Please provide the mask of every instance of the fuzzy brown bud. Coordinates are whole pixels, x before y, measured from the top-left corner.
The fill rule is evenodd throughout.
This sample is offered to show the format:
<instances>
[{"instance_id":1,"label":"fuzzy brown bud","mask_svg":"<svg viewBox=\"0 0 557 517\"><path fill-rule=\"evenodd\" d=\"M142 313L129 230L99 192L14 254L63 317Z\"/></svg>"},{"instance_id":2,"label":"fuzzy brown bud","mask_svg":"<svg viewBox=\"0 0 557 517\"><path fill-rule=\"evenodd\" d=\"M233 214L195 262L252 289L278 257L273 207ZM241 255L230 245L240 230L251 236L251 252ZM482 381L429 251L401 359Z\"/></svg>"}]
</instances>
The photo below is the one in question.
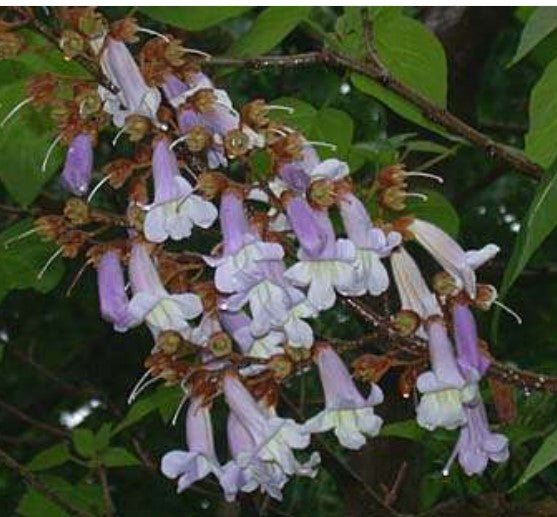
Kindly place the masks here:
<instances>
[{"instance_id":1,"label":"fuzzy brown bud","mask_svg":"<svg viewBox=\"0 0 557 517\"><path fill-rule=\"evenodd\" d=\"M0 32L0 60L11 59L15 58L23 49L24 45L24 41L22 39L17 33L13 32Z\"/></svg>"},{"instance_id":2,"label":"fuzzy brown bud","mask_svg":"<svg viewBox=\"0 0 557 517\"><path fill-rule=\"evenodd\" d=\"M458 287L455 280L453 276L446 272L442 271L435 274L433 278L433 288L436 294L440 296L451 296L455 295L458 291Z\"/></svg>"},{"instance_id":3,"label":"fuzzy brown bud","mask_svg":"<svg viewBox=\"0 0 557 517\"><path fill-rule=\"evenodd\" d=\"M273 371L274 376L276 380L281 380L289 376L292 372L293 368L293 364L291 360L285 355L278 355L272 357L268 364L269 369Z\"/></svg>"},{"instance_id":4,"label":"fuzzy brown bud","mask_svg":"<svg viewBox=\"0 0 557 517\"><path fill-rule=\"evenodd\" d=\"M320 179L311 183L309 190L309 199L312 204L320 208L328 208L335 204L337 200L337 195L335 185L335 183L326 179Z\"/></svg>"},{"instance_id":5,"label":"fuzzy brown bud","mask_svg":"<svg viewBox=\"0 0 557 517\"><path fill-rule=\"evenodd\" d=\"M232 341L230 337L226 333L222 332L214 333L209 340L208 347L215 357L224 357L230 355L232 352Z\"/></svg>"},{"instance_id":6,"label":"fuzzy brown bud","mask_svg":"<svg viewBox=\"0 0 557 517\"><path fill-rule=\"evenodd\" d=\"M64 210L64 215L72 224L77 225L83 225L88 223L90 219L90 213L89 206L86 202L81 199L76 197L71 197L66 203Z\"/></svg>"},{"instance_id":7,"label":"fuzzy brown bud","mask_svg":"<svg viewBox=\"0 0 557 517\"><path fill-rule=\"evenodd\" d=\"M248 152L250 143L247 135L239 129L235 129L228 132L224 137L224 145L226 153L229 158L235 158L239 156L242 156Z\"/></svg>"},{"instance_id":8,"label":"fuzzy brown bud","mask_svg":"<svg viewBox=\"0 0 557 517\"><path fill-rule=\"evenodd\" d=\"M418 328L421 322L421 319L418 314L410 310L402 310L393 316L392 323L393 328L402 336L410 336L414 334Z\"/></svg>"},{"instance_id":9,"label":"fuzzy brown bud","mask_svg":"<svg viewBox=\"0 0 557 517\"><path fill-rule=\"evenodd\" d=\"M66 58L70 59L84 52L85 46L85 42L82 36L78 33L74 31L69 30L65 30L62 34L59 41L59 45Z\"/></svg>"},{"instance_id":10,"label":"fuzzy brown bud","mask_svg":"<svg viewBox=\"0 0 557 517\"><path fill-rule=\"evenodd\" d=\"M197 185L199 190L206 199L212 199L219 195L228 185L228 180L222 173L208 172L204 172L198 176L198 181Z\"/></svg>"}]
</instances>

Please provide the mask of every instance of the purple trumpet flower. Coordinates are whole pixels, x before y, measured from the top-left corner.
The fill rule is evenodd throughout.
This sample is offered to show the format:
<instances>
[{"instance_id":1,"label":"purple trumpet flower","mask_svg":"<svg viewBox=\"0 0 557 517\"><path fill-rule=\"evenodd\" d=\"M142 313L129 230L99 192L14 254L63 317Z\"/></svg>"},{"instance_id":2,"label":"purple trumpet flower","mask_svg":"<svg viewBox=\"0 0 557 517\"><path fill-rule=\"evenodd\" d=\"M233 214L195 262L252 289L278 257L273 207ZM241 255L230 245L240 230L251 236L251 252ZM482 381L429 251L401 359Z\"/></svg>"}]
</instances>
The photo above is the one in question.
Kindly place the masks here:
<instances>
[{"instance_id":1,"label":"purple trumpet flower","mask_svg":"<svg viewBox=\"0 0 557 517\"><path fill-rule=\"evenodd\" d=\"M490 363L489 359L481 354L478 344L478 336L477 329L473 314L466 302L455 300L452 304L451 308L452 312L453 328L454 337L457 351L457 361L466 378L476 379L484 374L488 368Z\"/></svg>"},{"instance_id":2,"label":"purple trumpet flower","mask_svg":"<svg viewBox=\"0 0 557 517\"><path fill-rule=\"evenodd\" d=\"M233 459L224 465L220 481L225 493L226 500L230 502L235 500L238 492L251 492L260 487L262 493L266 493L278 501L282 500L282 488L288 479L278 464L271 462L265 462L253 456L256 447L256 443L250 434L235 414L231 412L228 418L227 424L228 446Z\"/></svg>"},{"instance_id":3,"label":"purple trumpet flower","mask_svg":"<svg viewBox=\"0 0 557 517\"><path fill-rule=\"evenodd\" d=\"M143 244L135 243L132 248L129 264L129 273L133 296L131 300L129 309L133 317L140 321L145 321L151 330L155 337L163 330L174 330L182 333L188 338L191 331L188 321L200 315L203 310L200 298L193 293L169 294L164 287L160 279L157 271Z\"/></svg>"},{"instance_id":4,"label":"purple trumpet flower","mask_svg":"<svg viewBox=\"0 0 557 517\"><path fill-rule=\"evenodd\" d=\"M293 196L286 199L285 204L286 212L291 226L298 239L300 246L308 256L318 256L323 250L329 236L323 232L318 223L314 212L304 198L300 196Z\"/></svg>"},{"instance_id":5,"label":"purple trumpet flower","mask_svg":"<svg viewBox=\"0 0 557 517\"><path fill-rule=\"evenodd\" d=\"M256 445L250 455L244 458L241 466L248 465L250 461L259 460L275 464L287 475L299 474L312 477L316 475L315 465L319 462L319 455L315 452L305 465L298 462L293 453L293 449L304 449L309 445L310 437L303 427L290 419L285 419L275 416L272 411L266 411L260 407L235 373L227 373L224 379L223 388L226 401L231 410L240 421Z\"/></svg>"},{"instance_id":6,"label":"purple trumpet flower","mask_svg":"<svg viewBox=\"0 0 557 517\"><path fill-rule=\"evenodd\" d=\"M260 337L254 337L250 330L251 320L242 310L237 312L219 311L219 319L223 327L232 337L244 355L262 358L268 358L274 355L284 353L283 344L286 338L284 333L279 331L272 331Z\"/></svg>"},{"instance_id":7,"label":"purple trumpet flower","mask_svg":"<svg viewBox=\"0 0 557 517\"><path fill-rule=\"evenodd\" d=\"M193 189L187 180L180 175L177 161L174 152L170 150L167 138L162 138L156 143L152 159L155 196L153 204L148 207L144 225L144 234L149 241L159 243L164 241L169 237L174 240L180 240L190 236L194 225L204 228L209 228L217 217L218 213L216 208L212 203L193 193Z\"/></svg>"},{"instance_id":8,"label":"purple trumpet flower","mask_svg":"<svg viewBox=\"0 0 557 517\"><path fill-rule=\"evenodd\" d=\"M360 295L364 292L356 284L355 266L356 250L354 245L350 240L344 239L336 240L333 227L327 212L323 210L314 210L313 214L321 234L325 236L325 245L319 253L305 249L302 244L298 256L299 262L290 267L284 275L296 286L309 286L307 297L309 303L319 311L331 308L336 300L335 290L342 294L353 295ZM299 222L293 222L293 226Z\"/></svg>"},{"instance_id":9,"label":"purple trumpet flower","mask_svg":"<svg viewBox=\"0 0 557 517\"><path fill-rule=\"evenodd\" d=\"M319 433L333 429L341 445L348 448L356 450L364 446L366 441L366 436L374 437L378 435L382 424L382 419L374 413L374 406L383 402L383 393L377 385L372 384L370 393L367 399L362 396L353 381L348 370L341 359L329 345L319 346L315 360L318 367L325 398L325 409L307 421L304 425L305 430L312 433Z\"/></svg>"},{"instance_id":10,"label":"purple trumpet flower","mask_svg":"<svg viewBox=\"0 0 557 517\"><path fill-rule=\"evenodd\" d=\"M61 183L64 188L76 196L83 196L88 190L91 179L93 167L93 148L91 135L87 133L81 133L73 138L68 149L63 170L61 177Z\"/></svg>"},{"instance_id":11,"label":"purple trumpet flower","mask_svg":"<svg viewBox=\"0 0 557 517\"><path fill-rule=\"evenodd\" d=\"M348 192L340 197L338 205L348 237L356 247L356 281L359 287L375 297L385 291L389 285L389 277L386 269L380 259L388 256L395 247L399 246L402 240L401 235L397 232L391 231L387 235L380 229L373 226L367 210L360 200L352 193Z\"/></svg>"},{"instance_id":12,"label":"purple trumpet flower","mask_svg":"<svg viewBox=\"0 0 557 517\"><path fill-rule=\"evenodd\" d=\"M452 345L447 334L444 322L441 316L433 316L428 318L425 324L428 340L431 370L424 372L418 377L416 385L422 396L417 409L417 423L428 430L433 430L438 427L443 427L447 429L454 429L466 423L466 415L464 409L464 404L471 403L478 398L477 378L468 380L463 377L458 368Z\"/></svg>"},{"instance_id":13,"label":"purple trumpet flower","mask_svg":"<svg viewBox=\"0 0 557 517\"><path fill-rule=\"evenodd\" d=\"M450 467L456 455L462 468L469 477L476 474L481 475L487 467L489 459L496 463L504 463L509 457L508 440L504 435L497 433L492 433L489 428L486 412L482 400L471 406L465 406L467 424L460 429L460 435L450 459L443 471L444 476L448 476Z\"/></svg>"},{"instance_id":14,"label":"purple trumpet flower","mask_svg":"<svg viewBox=\"0 0 557 517\"><path fill-rule=\"evenodd\" d=\"M285 252L280 244L263 242L250 227L245 212L241 195L230 189L224 192L221 197L220 214L220 222L223 239L223 253L221 257L205 257L206 262L212 267L216 267L215 276L215 284L218 290L223 293L234 293L244 291L252 286L253 278L257 278L261 265L265 261L281 260Z\"/></svg>"},{"instance_id":15,"label":"purple trumpet flower","mask_svg":"<svg viewBox=\"0 0 557 517\"><path fill-rule=\"evenodd\" d=\"M416 218L408 227L418 241L439 263L445 270L453 276L460 286L464 287L467 293L473 300L476 296L476 283L475 270L496 255L499 251L499 247L490 243L480 250L465 252L455 240L435 225Z\"/></svg>"},{"instance_id":16,"label":"purple trumpet flower","mask_svg":"<svg viewBox=\"0 0 557 517\"><path fill-rule=\"evenodd\" d=\"M177 493L182 492L194 483L212 473L218 477L221 473L221 468L217 459L214 447L213 432L209 407L203 405L201 398L194 398L189 405L186 415L186 429L187 451L174 450L167 453L163 456L161 463L161 470L164 475L172 480L178 478Z\"/></svg>"},{"instance_id":17,"label":"purple trumpet flower","mask_svg":"<svg viewBox=\"0 0 557 517\"><path fill-rule=\"evenodd\" d=\"M118 127L124 126L127 117L133 114L143 116L156 122L157 113L161 100L160 91L156 88L147 86L141 72L127 46L122 42L108 36L105 41L104 49L100 58L100 65L105 75L120 90L116 96L103 87L99 85L99 94L104 103L104 109L113 116L113 122Z\"/></svg>"},{"instance_id":18,"label":"purple trumpet flower","mask_svg":"<svg viewBox=\"0 0 557 517\"><path fill-rule=\"evenodd\" d=\"M97 267L97 281L101 314L104 319L112 323L116 331L120 332L124 332L138 323L132 315L129 309L129 300L125 288L124 276L118 253L115 251L109 250L102 255Z\"/></svg>"}]
</instances>

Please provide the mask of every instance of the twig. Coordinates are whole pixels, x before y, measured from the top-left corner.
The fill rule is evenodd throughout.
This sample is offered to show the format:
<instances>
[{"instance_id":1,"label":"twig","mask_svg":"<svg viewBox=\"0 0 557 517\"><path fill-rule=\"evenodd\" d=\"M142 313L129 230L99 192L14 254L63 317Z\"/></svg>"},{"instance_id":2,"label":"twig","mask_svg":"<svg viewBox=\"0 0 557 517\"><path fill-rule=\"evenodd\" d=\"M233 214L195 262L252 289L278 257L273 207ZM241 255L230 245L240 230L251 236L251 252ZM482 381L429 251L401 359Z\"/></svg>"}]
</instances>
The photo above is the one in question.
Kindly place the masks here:
<instances>
[{"instance_id":1,"label":"twig","mask_svg":"<svg viewBox=\"0 0 557 517\"><path fill-rule=\"evenodd\" d=\"M64 430L36 420L22 411L8 403L0 399L0 409L4 409L5 411L10 413L18 418L23 421L36 428L46 432L54 436L61 438L67 438L70 434Z\"/></svg>"},{"instance_id":2,"label":"twig","mask_svg":"<svg viewBox=\"0 0 557 517\"><path fill-rule=\"evenodd\" d=\"M379 61L372 53L368 62L361 62L339 52L327 49L323 50L286 56L263 56L255 58L213 57L202 64L209 66L238 66L256 69L260 69L276 67L296 67L323 64L356 72L373 80L416 106L426 118L454 134L462 137L471 143L481 148L492 158L500 160L523 174L538 180L542 177L543 169L523 155L515 153L505 146L496 142L491 138L477 130L446 110L436 105L419 93L406 86L395 78Z\"/></svg>"},{"instance_id":3,"label":"twig","mask_svg":"<svg viewBox=\"0 0 557 517\"><path fill-rule=\"evenodd\" d=\"M390 490L387 491L384 501L386 505L392 506L396 501L403 481L404 481L408 468L408 464L405 460L401 465L398 471L394 482Z\"/></svg>"},{"instance_id":4,"label":"twig","mask_svg":"<svg viewBox=\"0 0 557 517\"><path fill-rule=\"evenodd\" d=\"M0 462L17 473L26 480L29 485L43 495L48 499L56 504L61 508L71 514L80 517L95 517L92 513L85 511L59 496L59 495L23 466L9 455L2 449L0 449Z\"/></svg>"},{"instance_id":5,"label":"twig","mask_svg":"<svg viewBox=\"0 0 557 517\"><path fill-rule=\"evenodd\" d=\"M383 331L385 335L385 351L389 350L395 353L402 353L418 359L428 358L428 346L425 340L416 336L404 337L399 335L391 326L389 320L379 315L360 300L353 298L342 298L343 303L350 308L362 319ZM492 358L487 375L503 382L510 383L518 386L527 392L535 390L557 393L557 377L538 373L509 366Z\"/></svg>"},{"instance_id":6,"label":"twig","mask_svg":"<svg viewBox=\"0 0 557 517\"><path fill-rule=\"evenodd\" d=\"M113 501L110 493L110 489L107 475L106 470L104 466L100 465L98 468L98 476L102 486L104 503L105 507L105 517L113 517L116 513Z\"/></svg>"}]
</instances>

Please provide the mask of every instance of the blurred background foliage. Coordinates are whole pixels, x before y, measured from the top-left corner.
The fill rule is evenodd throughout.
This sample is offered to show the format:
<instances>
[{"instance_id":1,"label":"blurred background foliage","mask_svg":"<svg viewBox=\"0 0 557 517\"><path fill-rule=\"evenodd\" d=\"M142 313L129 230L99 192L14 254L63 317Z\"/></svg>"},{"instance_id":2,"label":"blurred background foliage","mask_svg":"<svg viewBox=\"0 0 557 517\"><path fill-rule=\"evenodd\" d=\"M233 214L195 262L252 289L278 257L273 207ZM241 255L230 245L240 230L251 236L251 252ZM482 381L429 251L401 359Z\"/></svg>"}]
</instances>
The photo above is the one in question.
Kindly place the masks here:
<instances>
[{"instance_id":1,"label":"blurred background foliage","mask_svg":"<svg viewBox=\"0 0 557 517\"><path fill-rule=\"evenodd\" d=\"M103 486L109 487L118 516L172 515L382 515L358 479L403 513L438 515L557 515L557 436L557 398L541 393L525 393L516 387L506 393L507 423L497 425L511 438L511 460L478 478L468 478L456 467L448 479L440 474L457 434L448 432L425 433L413 423L413 401L399 396L396 376L389 374L381 381L388 398L378 411L387 422L381 436L356 454L346 454L325 437L319 448L329 450L317 480L292 479L280 504L254 497L227 506L214 483L205 482L177 497L174 485L157 474L157 462L163 452L182 445L183 427L168 424L181 393L169 388L153 389L128 408L127 393L142 371L142 361L151 348L151 338L142 327L120 336L99 318L94 271L86 271L68 297L66 292L82 263L57 261L40 281L36 275L54 249L47 243L33 236L0 249L0 445L50 489L95 516L107 512ZM505 145L521 150L546 170L540 185L430 122L414 107L370 79L320 65L289 69L212 68L217 84L227 89L237 106L258 97L297 109L285 119L312 139L336 143L339 157L349 162L354 181L366 185L381 167L403 160L409 168L440 174L446 180L440 192L428 191L429 201L412 203L411 211L440 225L470 249L495 241L503 252L482 274L482 280L500 287L507 303L523 316L522 326L500 313L481 315L481 333L498 359L557 376L557 234L550 235L557 221L557 204L552 165L557 153L557 8L508 8L480 7L372 8L374 43L383 62L398 79ZM321 7L144 7L101 8L111 21L133 12L143 26L182 37L187 45L216 55L257 56L266 53L290 54L328 47L362 58L364 50L359 8ZM34 204L55 208L64 197L55 180L64 152L55 153L45 174L39 171L47 146L54 136L47 114L24 110L0 134L0 244L30 227ZM24 96L23 82L35 72L84 73L77 64L65 61L59 51L39 35L25 31L30 51L12 60L0 61L0 119ZM14 472L0 467L0 515L56 517L69 514L23 482ZM321 402L318 379L313 373L294 379L286 389L297 408L283 406L282 412L313 414ZM352 337L365 331L361 323L338 308L320 318L317 330L323 336ZM107 136L96 149L95 164L98 171L115 153ZM264 155L251 158L263 175L270 164ZM222 427L222 408L217 404L216 428ZM50 14L39 9L39 16L48 24ZM123 141L116 153L130 152Z\"/></svg>"}]
</instances>

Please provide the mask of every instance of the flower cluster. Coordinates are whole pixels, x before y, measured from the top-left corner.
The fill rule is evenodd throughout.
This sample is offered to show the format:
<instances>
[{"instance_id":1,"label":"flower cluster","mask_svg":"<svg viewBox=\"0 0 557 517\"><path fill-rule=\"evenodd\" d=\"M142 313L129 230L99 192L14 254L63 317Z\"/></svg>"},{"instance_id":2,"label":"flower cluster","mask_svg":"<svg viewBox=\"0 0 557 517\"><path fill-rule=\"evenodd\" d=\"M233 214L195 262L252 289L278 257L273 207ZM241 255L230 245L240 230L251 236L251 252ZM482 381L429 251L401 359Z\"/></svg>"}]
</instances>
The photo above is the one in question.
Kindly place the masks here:
<instances>
[{"instance_id":1,"label":"flower cluster","mask_svg":"<svg viewBox=\"0 0 557 517\"><path fill-rule=\"evenodd\" d=\"M50 106L59 132L54 142L68 145L60 184L71 194L63 215L39 218L38 230L59 245L58 255L72 258L83 252L97 271L101 316L120 333L144 323L153 335L154 346L145 362L146 372L130 394L130 401L156 380L181 387L188 405L185 416L186 449L168 452L162 459L162 474L176 480L179 492L210 474L218 480L228 501L239 493L259 490L279 500L290 476L316 476L320 454L306 452L313 434L333 431L342 447L358 449L381 431L382 419L374 410L384 399L377 374L359 370L356 377L368 384L366 397L335 347L315 333L313 321L343 298L383 295L393 280L401 302L389 325L428 343L429 360L410 364L419 398L416 410L418 424L427 429L460 429L454 453L467 474L482 473L489 459L500 463L508 458L507 438L490 432L479 384L489 365L488 353L480 347L471 307L488 308L495 299L494 289L476 283L476 270L499 251L495 244L467 252L438 226L407 212L405 198L424 195L407 191L411 177L440 178L395 164L378 172L371 189L373 213L358 186L352 183L348 164L335 158L319 159L318 146L270 113L291 108L255 100L237 111L225 90L217 88L202 70L204 54L184 47L170 35L150 35L134 58L128 45L147 31L128 18L110 25L92 8L70 8L62 48L70 58L76 47L96 61L113 88L72 81L72 101L58 99L54 77L35 78L29 85L27 102L39 107ZM324 408L302 423L279 415L282 383L293 374L305 372L314 363L317 367L324 397ZM94 172L94 147L101 135L112 132L115 148L122 137L136 143L134 155L115 159L104 168L104 177L91 189ZM229 457L224 461L215 453L211 408L214 399L222 395L228 407L227 426ZM124 215L94 208L93 195L107 183L127 207ZM444 269L429 284L409 252L415 241ZM271 166L263 178L252 179L245 158L261 149L269 155ZM104 232L107 227L119 231L118 237Z\"/></svg>"}]
</instances>

